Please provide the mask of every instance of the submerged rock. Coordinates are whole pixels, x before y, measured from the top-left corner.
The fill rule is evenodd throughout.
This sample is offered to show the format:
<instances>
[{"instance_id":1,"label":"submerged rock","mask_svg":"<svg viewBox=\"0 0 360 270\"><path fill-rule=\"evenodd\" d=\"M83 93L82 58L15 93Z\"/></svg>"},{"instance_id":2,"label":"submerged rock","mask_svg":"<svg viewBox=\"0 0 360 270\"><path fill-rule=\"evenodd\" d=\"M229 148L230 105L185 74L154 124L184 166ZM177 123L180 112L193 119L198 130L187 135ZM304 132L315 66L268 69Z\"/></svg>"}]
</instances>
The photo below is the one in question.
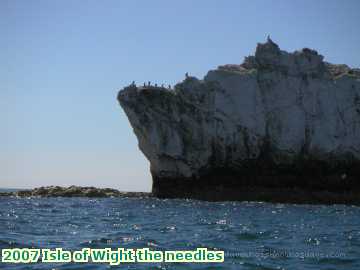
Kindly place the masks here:
<instances>
[{"instance_id":1,"label":"submerged rock","mask_svg":"<svg viewBox=\"0 0 360 270\"><path fill-rule=\"evenodd\" d=\"M266 43L258 44L255 55L246 57L244 63L239 65L225 65L210 71L202 80L189 76L172 89L156 87L138 87L132 84L119 92L118 99L128 118L138 139L140 149L150 162L150 166L153 179L153 195L161 197L183 197L226 200L243 200L245 190L271 189L271 192L282 190L286 193L293 189L300 190L334 192L340 193L347 191L360 192L360 70L351 68L345 65L335 65L325 62L322 55L313 50L307 48L291 53L283 51L269 38Z\"/></svg>"}]
</instances>

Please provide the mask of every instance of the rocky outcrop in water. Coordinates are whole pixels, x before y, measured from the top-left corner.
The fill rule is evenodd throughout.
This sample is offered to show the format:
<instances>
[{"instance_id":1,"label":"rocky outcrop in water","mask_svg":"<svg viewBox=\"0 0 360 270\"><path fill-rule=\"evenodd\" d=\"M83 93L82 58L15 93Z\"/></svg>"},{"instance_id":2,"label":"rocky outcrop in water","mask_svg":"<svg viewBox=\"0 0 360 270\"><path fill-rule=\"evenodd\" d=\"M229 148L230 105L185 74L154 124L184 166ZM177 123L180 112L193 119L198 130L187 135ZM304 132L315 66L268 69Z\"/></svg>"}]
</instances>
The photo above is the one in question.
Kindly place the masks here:
<instances>
[{"instance_id":1,"label":"rocky outcrop in water","mask_svg":"<svg viewBox=\"0 0 360 270\"><path fill-rule=\"evenodd\" d=\"M128 118L138 139L139 147L150 162L153 179L153 194L160 197L186 197L210 199L235 199L242 200L249 189L255 193L260 189L283 191L287 194L295 190L318 192L359 192L360 185L360 70L350 68L345 65L335 65L325 62L322 55L313 50L307 48L291 53L281 50L277 44L269 39L266 43L258 45L254 56L246 57L244 63L237 65L224 65L208 72L203 80L187 76L185 80L171 89L150 86L138 87L132 84L119 92L118 99Z\"/></svg>"},{"instance_id":2,"label":"rocky outcrop in water","mask_svg":"<svg viewBox=\"0 0 360 270\"><path fill-rule=\"evenodd\" d=\"M76 186L63 187L57 186L48 186L46 187L41 187L27 190L23 190L11 192L0 192L0 196L6 196L29 197L149 197L150 194L142 192L122 192L118 190L109 188L84 187Z\"/></svg>"}]
</instances>

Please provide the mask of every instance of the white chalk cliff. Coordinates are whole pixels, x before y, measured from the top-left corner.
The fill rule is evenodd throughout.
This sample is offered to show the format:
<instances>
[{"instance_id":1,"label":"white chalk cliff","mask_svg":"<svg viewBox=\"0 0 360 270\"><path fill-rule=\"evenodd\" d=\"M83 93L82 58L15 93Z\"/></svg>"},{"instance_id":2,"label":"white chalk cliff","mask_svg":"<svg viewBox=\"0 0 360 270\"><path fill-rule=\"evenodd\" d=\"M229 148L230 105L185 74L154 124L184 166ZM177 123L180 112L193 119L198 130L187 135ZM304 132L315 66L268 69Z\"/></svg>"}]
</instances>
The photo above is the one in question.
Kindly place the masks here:
<instances>
[{"instance_id":1,"label":"white chalk cliff","mask_svg":"<svg viewBox=\"0 0 360 270\"><path fill-rule=\"evenodd\" d=\"M331 164L335 161L343 161L347 164L360 161L360 69L352 69L345 65L335 65L324 62L323 57L314 50L304 49L290 53L282 50L269 38L266 43L258 44L255 55L246 57L243 64L219 66L216 70L210 70L202 81L194 77L188 77L172 89L148 86L142 87L130 85L119 92L118 100L126 113L138 139L140 149L150 162L153 177L168 182L177 179L196 181L204 175L209 175L215 169L230 169L241 174L244 165L252 161L264 160L276 168L285 167L291 168L299 160L316 160ZM352 172L339 171L339 175L343 178ZM348 170L343 165L341 169Z\"/></svg>"}]
</instances>

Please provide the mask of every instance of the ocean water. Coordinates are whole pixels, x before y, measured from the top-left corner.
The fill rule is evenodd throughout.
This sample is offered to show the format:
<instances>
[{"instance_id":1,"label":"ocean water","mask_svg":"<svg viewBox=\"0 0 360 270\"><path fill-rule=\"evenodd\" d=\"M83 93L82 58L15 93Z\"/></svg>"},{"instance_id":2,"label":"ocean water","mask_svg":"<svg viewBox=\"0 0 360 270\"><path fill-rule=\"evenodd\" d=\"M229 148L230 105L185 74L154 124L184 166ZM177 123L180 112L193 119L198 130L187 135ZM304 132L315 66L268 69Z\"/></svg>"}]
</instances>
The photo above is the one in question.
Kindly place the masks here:
<instances>
[{"instance_id":1,"label":"ocean water","mask_svg":"<svg viewBox=\"0 0 360 270\"><path fill-rule=\"evenodd\" d=\"M214 203L189 200L161 200L153 198L108 198L100 199L78 198L22 198L0 197L0 249L9 248L54 248L61 247L67 250L77 250L88 247L93 248L143 248L148 247L155 250L194 250L200 246L213 250L224 250L226 260L222 263L131 263L114 266L107 264L84 263L32 264L0 264L1 269L268 269L347 269L360 270L360 207L336 205L335 206L278 204L247 202L232 202Z\"/></svg>"}]
</instances>

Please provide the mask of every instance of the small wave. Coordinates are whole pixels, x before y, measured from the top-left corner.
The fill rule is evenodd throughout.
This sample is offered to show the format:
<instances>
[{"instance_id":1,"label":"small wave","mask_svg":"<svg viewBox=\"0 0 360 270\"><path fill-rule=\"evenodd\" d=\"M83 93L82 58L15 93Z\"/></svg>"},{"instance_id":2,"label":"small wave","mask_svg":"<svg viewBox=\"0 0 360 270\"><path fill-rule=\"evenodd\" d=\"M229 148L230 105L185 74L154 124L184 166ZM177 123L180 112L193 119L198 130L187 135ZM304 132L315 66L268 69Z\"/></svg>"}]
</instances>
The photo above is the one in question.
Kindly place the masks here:
<instances>
[{"instance_id":1,"label":"small wave","mask_svg":"<svg viewBox=\"0 0 360 270\"><path fill-rule=\"evenodd\" d=\"M34 246L29 244L23 243L21 243L16 241L8 240L10 241L2 240L0 238L0 249L7 248L33 248Z\"/></svg>"},{"instance_id":2,"label":"small wave","mask_svg":"<svg viewBox=\"0 0 360 270\"><path fill-rule=\"evenodd\" d=\"M346 265L356 263L356 262L359 263L359 261L358 259L344 258L322 258L318 260L318 263L321 264L338 265Z\"/></svg>"},{"instance_id":3,"label":"small wave","mask_svg":"<svg viewBox=\"0 0 360 270\"><path fill-rule=\"evenodd\" d=\"M242 232L244 233L240 233L236 234L236 238L239 240L246 240L250 241L260 239L264 237L269 235L269 233L259 232L252 233L250 232Z\"/></svg>"},{"instance_id":4,"label":"small wave","mask_svg":"<svg viewBox=\"0 0 360 270\"><path fill-rule=\"evenodd\" d=\"M241 265L241 267L244 267L244 269L264 270L275 270L284 269L279 266L268 266L263 263L242 262Z\"/></svg>"}]
</instances>

